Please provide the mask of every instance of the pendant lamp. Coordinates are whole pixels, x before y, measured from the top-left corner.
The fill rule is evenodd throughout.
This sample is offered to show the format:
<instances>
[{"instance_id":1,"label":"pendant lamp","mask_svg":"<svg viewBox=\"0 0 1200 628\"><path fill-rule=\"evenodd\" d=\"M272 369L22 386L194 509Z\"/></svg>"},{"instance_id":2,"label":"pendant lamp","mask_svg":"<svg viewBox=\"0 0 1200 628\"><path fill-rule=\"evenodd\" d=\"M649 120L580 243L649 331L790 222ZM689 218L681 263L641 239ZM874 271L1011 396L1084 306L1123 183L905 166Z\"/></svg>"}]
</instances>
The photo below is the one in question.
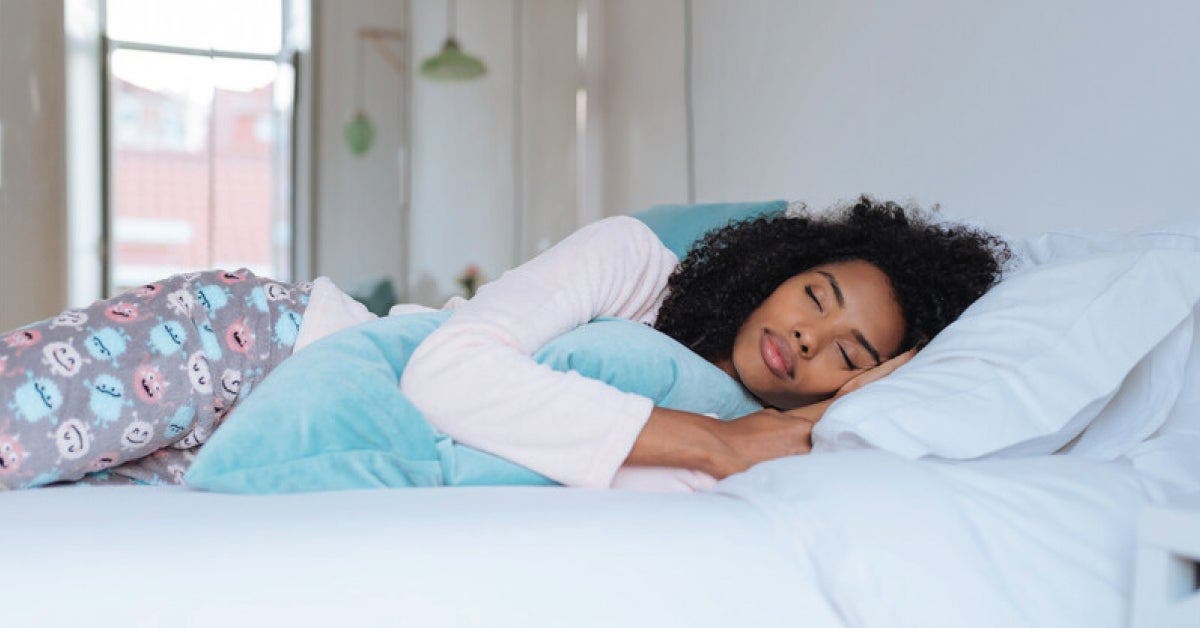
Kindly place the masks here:
<instances>
[{"instance_id":1,"label":"pendant lamp","mask_svg":"<svg viewBox=\"0 0 1200 628\"><path fill-rule=\"evenodd\" d=\"M374 143L374 126L365 112L364 48L363 38L359 36L357 43L356 88L356 114L343 126L343 137L352 154L356 156L361 156L368 152Z\"/></svg>"},{"instance_id":2,"label":"pendant lamp","mask_svg":"<svg viewBox=\"0 0 1200 628\"><path fill-rule=\"evenodd\" d=\"M455 38L456 22L456 0L447 0L447 36L439 53L425 59L421 64L420 71L422 75L433 80L444 81L461 81L470 80L483 76L488 69L481 59L464 52Z\"/></svg>"}]
</instances>

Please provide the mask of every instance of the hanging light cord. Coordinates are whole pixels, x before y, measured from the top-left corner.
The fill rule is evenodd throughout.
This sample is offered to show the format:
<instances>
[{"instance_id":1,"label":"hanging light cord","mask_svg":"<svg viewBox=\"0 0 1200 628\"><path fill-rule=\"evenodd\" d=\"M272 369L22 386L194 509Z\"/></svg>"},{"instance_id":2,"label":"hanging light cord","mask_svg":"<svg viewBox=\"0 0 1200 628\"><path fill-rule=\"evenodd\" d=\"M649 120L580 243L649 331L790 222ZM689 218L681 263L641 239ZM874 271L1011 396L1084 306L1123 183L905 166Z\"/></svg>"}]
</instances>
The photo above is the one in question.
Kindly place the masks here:
<instances>
[{"instance_id":1,"label":"hanging light cord","mask_svg":"<svg viewBox=\"0 0 1200 628\"><path fill-rule=\"evenodd\" d=\"M364 49L364 39L360 34L357 39L357 44L356 55L357 59L356 64L356 104L358 112L363 112L365 109L365 71L364 66L365 62Z\"/></svg>"},{"instance_id":2,"label":"hanging light cord","mask_svg":"<svg viewBox=\"0 0 1200 628\"><path fill-rule=\"evenodd\" d=\"M455 39L456 35L456 0L448 0L447 5L447 37L450 39Z\"/></svg>"}]
</instances>

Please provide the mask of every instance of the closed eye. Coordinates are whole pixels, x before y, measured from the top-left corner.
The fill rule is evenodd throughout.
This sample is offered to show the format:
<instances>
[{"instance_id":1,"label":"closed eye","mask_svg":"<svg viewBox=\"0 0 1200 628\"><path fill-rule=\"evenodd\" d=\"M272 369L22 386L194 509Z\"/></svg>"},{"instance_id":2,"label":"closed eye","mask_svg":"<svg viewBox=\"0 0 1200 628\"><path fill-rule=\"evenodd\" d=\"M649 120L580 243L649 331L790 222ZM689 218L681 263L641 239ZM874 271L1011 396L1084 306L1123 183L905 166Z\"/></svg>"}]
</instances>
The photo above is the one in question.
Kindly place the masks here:
<instances>
[{"instance_id":1,"label":"closed eye","mask_svg":"<svg viewBox=\"0 0 1200 628\"><path fill-rule=\"evenodd\" d=\"M821 312L824 312L824 308L816 296L814 292L810 286L806 286L805 289L806 294L811 298Z\"/></svg>"},{"instance_id":2,"label":"closed eye","mask_svg":"<svg viewBox=\"0 0 1200 628\"><path fill-rule=\"evenodd\" d=\"M853 370L857 370L858 368L851 360L846 352L843 347L839 344L837 345L838 349L842 356L846 364L848 369Z\"/></svg>"}]
</instances>

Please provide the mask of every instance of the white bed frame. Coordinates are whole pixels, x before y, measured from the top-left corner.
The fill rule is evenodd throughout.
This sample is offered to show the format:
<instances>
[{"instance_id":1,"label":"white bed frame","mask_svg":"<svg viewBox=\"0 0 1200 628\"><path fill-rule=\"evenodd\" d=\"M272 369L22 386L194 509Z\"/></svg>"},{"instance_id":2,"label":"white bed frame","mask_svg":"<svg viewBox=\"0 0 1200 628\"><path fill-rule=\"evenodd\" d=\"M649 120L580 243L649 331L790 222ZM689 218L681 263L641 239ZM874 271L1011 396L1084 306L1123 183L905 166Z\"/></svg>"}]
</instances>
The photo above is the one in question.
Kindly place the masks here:
<instances>
[{"instance_id":1,"label":"white bed frame","mask_svg":"<svg viewBox=\"0 0 1200 628\"><path fill-rule=\"evenodd\" d=\"M1135 577L1130 625L1134 628L1195 628L1200 625L1200 495L1190 500L1169 505L1148 508L1140 515Z\"/></svg>"}]
</instances>

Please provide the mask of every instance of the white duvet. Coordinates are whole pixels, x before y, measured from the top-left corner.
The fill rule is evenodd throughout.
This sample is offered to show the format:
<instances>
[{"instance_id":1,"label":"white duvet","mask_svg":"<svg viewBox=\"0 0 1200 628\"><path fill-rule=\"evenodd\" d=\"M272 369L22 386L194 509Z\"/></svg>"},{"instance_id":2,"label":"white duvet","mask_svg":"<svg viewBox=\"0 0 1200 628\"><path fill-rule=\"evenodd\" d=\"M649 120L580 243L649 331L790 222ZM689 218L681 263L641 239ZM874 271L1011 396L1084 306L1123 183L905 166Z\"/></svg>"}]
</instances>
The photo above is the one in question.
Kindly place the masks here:
<instances>
[{"instance_id":1,"label":"white duvet","mask_svg":"<svg viewBox=\"0 0 1200 628\"><path fill-rule=\"evenodd\" d=\"M767 463L719 485L718 490L755 506L775 523L795 559L809 564L826 599L848 626L1042 626L1117 627L1126 621L1133 559L1134 526L1139 506L1164 495L1162 483L1147 479L1125 462L1098 463L1077 457L1063 456L956 463L913 461L882 452L858 451L791 458Z\"/></svg>"}]
</instances>

